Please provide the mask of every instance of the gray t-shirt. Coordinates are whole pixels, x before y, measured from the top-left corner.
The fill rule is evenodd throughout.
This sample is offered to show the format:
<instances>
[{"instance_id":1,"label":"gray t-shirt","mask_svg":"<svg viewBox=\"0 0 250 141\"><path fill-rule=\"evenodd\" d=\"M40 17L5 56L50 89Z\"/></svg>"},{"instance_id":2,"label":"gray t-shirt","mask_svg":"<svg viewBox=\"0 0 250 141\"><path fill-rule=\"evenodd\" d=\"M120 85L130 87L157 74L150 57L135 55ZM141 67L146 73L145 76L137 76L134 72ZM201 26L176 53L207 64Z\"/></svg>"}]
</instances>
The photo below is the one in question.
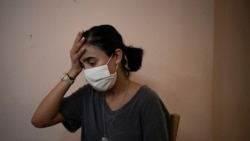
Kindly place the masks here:
<instances>
[{"instance_id":1,"label":"gray t-shirt","mask_svg":"<svg viewBox=\"0 0 250 141\"><path fill-rule=\"evenodd\" d=\"M142 86L137 92L133 98L120 109L117 111L112 111L104 99L103 93L95 90L89 85L85 85L77 91L70 96L64 99L60 111L65 119L63 125L71 132L75 132L78 128L82 127L81 141L100 141L106 132L109 141L170 141L170 117L169 113L157 94L147 86ZM105 128L103 127L105 122Z\"/></svg>"}]
</instances>

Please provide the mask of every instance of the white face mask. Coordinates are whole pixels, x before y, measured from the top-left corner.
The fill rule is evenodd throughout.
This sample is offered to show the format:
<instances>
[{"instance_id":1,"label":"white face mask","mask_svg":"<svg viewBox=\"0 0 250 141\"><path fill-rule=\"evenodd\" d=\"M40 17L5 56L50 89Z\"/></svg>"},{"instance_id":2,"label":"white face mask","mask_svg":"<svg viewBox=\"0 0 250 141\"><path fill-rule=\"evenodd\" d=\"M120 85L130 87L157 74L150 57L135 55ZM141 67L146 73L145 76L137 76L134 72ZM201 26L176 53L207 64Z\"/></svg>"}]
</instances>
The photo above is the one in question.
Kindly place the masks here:
<instances>
[{"instance_id":1,"label":"white face mask","mask_svg":"<svg viewBox=\"0 0 250 141\"><path fill-rule=\"evenodd\" d=\"M84 73L86 81L95 89L99 91L104 91L108 90L113 87L116 81L117 76L116 72L112 74L110 74L108 67L108 63L109 63L113 55L109 58L107 64L93 68L88 69L84 70ZM116 68L117 70L117 67Z\"/></svg>"}]
</instances>

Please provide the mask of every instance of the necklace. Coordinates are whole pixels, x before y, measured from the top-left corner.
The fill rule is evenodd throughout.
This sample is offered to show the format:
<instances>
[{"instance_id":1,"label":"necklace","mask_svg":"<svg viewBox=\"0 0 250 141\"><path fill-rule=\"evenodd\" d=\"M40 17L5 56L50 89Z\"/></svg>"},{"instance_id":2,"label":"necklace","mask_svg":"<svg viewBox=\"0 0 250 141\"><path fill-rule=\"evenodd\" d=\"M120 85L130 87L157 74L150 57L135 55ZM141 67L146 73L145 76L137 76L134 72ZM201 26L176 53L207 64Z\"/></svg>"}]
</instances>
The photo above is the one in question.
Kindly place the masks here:
<instances>
[{"instance_id":1,"label":"necklace","mask_svg":"<svg viewBox=\"0 0 250 141\"><path fill-rule=\"evenodd\" d=\"M120 105L118 110L115 114L112 120L107 127L107 132L106 131L105 122L105 118L104 114L105 116L104 107L105 96L103 96L103 106L102 104L103 108L102 106L103 110L103 123L104 127L103 125L104 129L104 136L102 137L102 141L108 141L108 138L107 133L109 129L112 124L116 118L119 112L121 111L122 107L124 104L125 99L128 93L128 90L130 85L130 81L129 80L128 85L126 89L126 91L122 100L121 105Z\"/></svg>"}]
</instances>

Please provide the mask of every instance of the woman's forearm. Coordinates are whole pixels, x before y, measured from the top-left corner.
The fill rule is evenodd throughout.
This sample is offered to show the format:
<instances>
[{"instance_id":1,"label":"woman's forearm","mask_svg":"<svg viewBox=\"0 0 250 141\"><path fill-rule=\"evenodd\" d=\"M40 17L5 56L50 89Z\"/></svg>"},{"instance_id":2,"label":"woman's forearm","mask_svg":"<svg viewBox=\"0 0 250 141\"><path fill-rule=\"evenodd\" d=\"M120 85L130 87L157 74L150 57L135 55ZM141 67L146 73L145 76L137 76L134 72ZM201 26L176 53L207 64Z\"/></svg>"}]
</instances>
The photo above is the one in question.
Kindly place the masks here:
<instances>
[{"instance_id":1,"label":"woman's forearm","mask_svg":"<svg viewBox=\"0 0 250 141\"><path fill-rule=\"evenodd\" d=\"M32 118L32 124L36 127L41 128L53 125L63 121L63 117L61 116L59 110L60 112L61 103L63 99L64 96L70 87L71 85L69 82L65 81L60 81L47 95L42 101L35 112ZM68 75L72 77L76 77L79 73L75 71L71 71L71 69L68 73Z\"/></svg>"}]
</instances>

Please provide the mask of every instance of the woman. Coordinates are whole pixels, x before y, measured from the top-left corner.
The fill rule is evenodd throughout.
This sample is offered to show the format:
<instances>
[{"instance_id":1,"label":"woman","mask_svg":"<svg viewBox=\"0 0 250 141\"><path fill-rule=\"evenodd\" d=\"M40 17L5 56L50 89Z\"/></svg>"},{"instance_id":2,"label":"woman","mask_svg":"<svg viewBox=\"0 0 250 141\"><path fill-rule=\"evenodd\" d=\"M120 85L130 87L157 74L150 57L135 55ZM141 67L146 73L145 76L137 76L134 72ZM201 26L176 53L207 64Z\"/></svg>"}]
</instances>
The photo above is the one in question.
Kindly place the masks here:
<instances>
[{"instance_id":1,"label":"woman","mask_svg":"<svg viewBox=\"0 0 250 141\"><path fill-rule=\"evenodd\" d=\"M95 26L85 32L79 32L75 40L72 48L70 54L72 64L69 70L62 79L43 100L32 117L32 124L36 127L41 128L51 126L61 122L69 131L73 132L82 127L82 141L169 141L169 118L169 113L156 93L148 87L135 82L129 79L130 72L134 72L140 69L142 60L143 52L142 48L137 48L130 46L125 46L121 36L115 28L110 25ZM68 97L64 98L65 94L76 78L83 70L85 78L88 83Z\"/></svg>"}]
</instances>

